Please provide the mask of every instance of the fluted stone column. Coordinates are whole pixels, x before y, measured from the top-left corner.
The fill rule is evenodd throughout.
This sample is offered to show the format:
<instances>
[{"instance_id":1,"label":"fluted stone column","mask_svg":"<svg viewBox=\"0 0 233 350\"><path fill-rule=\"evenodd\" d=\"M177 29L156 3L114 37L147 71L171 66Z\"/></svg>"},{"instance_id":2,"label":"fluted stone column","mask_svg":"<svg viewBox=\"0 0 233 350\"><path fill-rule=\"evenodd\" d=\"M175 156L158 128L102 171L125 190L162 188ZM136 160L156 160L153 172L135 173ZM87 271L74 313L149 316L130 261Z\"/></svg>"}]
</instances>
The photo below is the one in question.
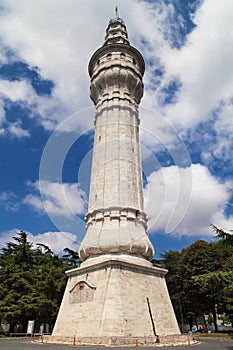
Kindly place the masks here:
<instances>
[{"instance_id":1,"label":"fluted stone column","mask_svg":"<svg viewBox=\"0 0 233 350\"><path fill-rule=\"evenodd\" d=\"M80 256L83 260L101 254L123 253L140 256L150 260L153 256L153 248L146 233L147 225L147 219L143 206L142 174L139 137L139 113L138 108L143 92L143 84L142 79L144 72L144 61L140 53L129 44L126 28L122 19L116 17L109 22L106 34L104 45L93 54L89 64L89 72L91 80L90 95L96 107L95 124L95 133L92 166L88 214L86 216L86 234L79 251Z\"/></svg>"}]
</instances>

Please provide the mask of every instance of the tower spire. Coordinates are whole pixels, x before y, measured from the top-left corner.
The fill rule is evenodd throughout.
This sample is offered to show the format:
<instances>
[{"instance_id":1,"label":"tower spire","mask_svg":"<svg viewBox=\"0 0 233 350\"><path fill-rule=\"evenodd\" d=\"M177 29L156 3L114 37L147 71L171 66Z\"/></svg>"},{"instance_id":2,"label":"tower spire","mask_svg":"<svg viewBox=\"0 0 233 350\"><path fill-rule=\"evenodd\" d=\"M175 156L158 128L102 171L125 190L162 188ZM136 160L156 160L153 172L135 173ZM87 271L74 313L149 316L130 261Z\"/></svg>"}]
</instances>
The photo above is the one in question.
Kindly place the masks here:
<instances>
[{"instance_id":1,"label":"tower spire","mask_svg":"<svg viewBox=\"0 0 233 350\"><path fill-rule=\"evenodd\" d=\"M124 44L129 45L128 35L127 32L125 24L123 19L119 17L119 13L118 8L116 5L115 12L115 16L109 20L108 27L107 26L104 45L115 44L120 43Z\"/></svg>"},{"instance_id":2,"label":"tower spire","mask_svg":"<svg viewBox=\"0 0 233 350\"><path fill-rule=\"evenodd\" d=\"M118 20L119 18L119 14L118 7L116 5L115 12L115 16Z\"/></svg>"}]
</instances>

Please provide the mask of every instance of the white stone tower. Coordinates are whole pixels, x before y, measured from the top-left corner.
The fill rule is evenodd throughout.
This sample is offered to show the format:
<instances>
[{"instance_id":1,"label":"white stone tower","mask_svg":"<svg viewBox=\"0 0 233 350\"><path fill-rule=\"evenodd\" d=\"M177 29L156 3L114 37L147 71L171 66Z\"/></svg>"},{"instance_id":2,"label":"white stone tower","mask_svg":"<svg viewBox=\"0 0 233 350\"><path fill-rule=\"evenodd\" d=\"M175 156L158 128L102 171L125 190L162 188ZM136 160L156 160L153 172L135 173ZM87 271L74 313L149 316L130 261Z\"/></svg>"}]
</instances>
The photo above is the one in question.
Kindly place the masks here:
<instances>
[{"instance_id":1,"label":"white stone tower","mask_svg":"<svg viewBox=\"0 0 233 350\"><path fill-rule=\"evenodd\" d=\"M73 337L75 334L81 343L90 343L117 344L130 343L134 337L155 339L158 335L162 337L180 333L168 293L164 276L167 271L153 266L150 261L154 255L153 247L147 235L147 218L143 208L142 174L139 135L139 113L138 108L143 92L144 61L139 51L130 45L125 25L116 10L116 16L109 21L103 46L94 53L89 64L89 72L91 80L90 95L96 107L94 144L88 213L86 217L86 234L78 252L83 262L80 267L67 272L69 278L53 333L53 337Z\"/></svg>"},{"instance_id":2,"label":"white stone tower","mask_svg":"<svg viewBox=\"0 0 233 350\"><path fill-rule=\"evenodd\" d=\"M117 253L141 256L150 260L154 256L153 248L146 233L147 223L146 215L143 210L142 172L141 165L139 137L139 115L138 108L143 92L143 86L142 77L144 73L144 61L141 55L134 47L130 46L125 25L116 13L116 17L110 20L107 30L104 45L94 53L89 64L89 73L91 78L90 95L96 107L95 126L95 134L88 213L86 217L87 228L85 237L80 248L80 256L83 260L102 254Z\"/></svg>"}]
</instances>

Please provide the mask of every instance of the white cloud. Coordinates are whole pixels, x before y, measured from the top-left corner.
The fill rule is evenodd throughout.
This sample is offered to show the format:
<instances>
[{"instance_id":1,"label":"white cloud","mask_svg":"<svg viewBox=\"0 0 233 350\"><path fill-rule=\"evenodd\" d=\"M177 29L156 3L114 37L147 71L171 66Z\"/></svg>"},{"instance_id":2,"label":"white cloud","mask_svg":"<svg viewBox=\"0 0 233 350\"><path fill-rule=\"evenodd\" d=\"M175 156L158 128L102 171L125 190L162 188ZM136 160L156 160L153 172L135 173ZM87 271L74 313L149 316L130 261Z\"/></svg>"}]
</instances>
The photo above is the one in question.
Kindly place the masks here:
<instances>
[{"instance_id":1,"label":"white cloud","mask_svg":"<svg viewBox=\"0 0 233 350\"><path fill-rule=\"evenodd\" d=\"M0 127L5 121L5 115L4 104L3 100L0 99Z\"/></svg>"},{"instance_id":2,"label":"white cloud","mask_svg":"<svg viewBox=\"0 0 233 350\"><path fill-rule=\"evenodd\" d=\"M63 249L67 247L73 250L78 251L78 246L77 239L76 235L69 232L56 232L51 231L42 233L36 235L27 231L26 232L28 236L28 241L32 243L35 249L37 243L41 243L46 245L56 254L63 254ZM11 242L14 241L12 237L16 237L20 229L16 228L0 232L0 248L5 247L7 242Z\"/></svg>"},{"instance_id":3,"label":"white cloud","mask_svg":"<svg viewBox=\"0 0 233 350\"><path fill-rule=\"evenodd\" d=\"M83 215L86 211L86 198L85 193L81 190L77 184L62 183L62 184L53 182L43 181L37 181L34 183L30 183L31 188L37 191L40 191L40 195L36 193L37 194L29 194L23 199L23 203L30 206L34 210L42 213L45 209L48 215L64 217L69 218L76 215Z\"/></svg>"},{"instance_id":4,"label":"white cloud","mask_svg":"<svg viewBox=\"0 0 233 350\"><path fill-rule=\"evenodd\" d=\"M211 236L210 223L229 231L233 226L233 217L227 218L224 215L225 206L230 196L229 188L231 183L221 183L214 177L210 173L207 168L199 164L193 164L191 168L187 168L179 169L175 166L163 168L158 171L151 174L148 179L148 184L145 189L146 207L146 212L148 213L150 230L154 231L162 229L175 235L202 236ZM190 190L191 199L189 204L187 193ZM180 224L176 227L178 221ZM184 191L180 192L183 187Z\"/></svg>"},{"instance_id":5,"label":"white cloud","mask_svg":"<svg viewBox=\"0 0 233 350\"><path fill-rule=\"evenodd\" d=\"M149 147L154 150L161 146L169 148L173 147L178 135L176 131L170 122L165 118L157 112L144 108L140 108L140 117L141 121L140 130L140 137L142 142Z\"/></svg>"},{"instance_id":6,"label":"white cloud","mask_svg":"<svg viewBox=\"0 0 233 350\"><path fill-rule=\"evenodd\" d=\"M232 45L233 35L232 24L233 8L231 0L225 0L221 1L215 0L205 0L197 12L193 19L196 25L196 27L188 37L187 44L180 49L167 50L167 47L161 54L162 59L165 66L166 76L166 81L173 76L178 76L182 83L181 91L178 95L178 100L176 104L168 106L167 113L171 119L176 123L180 123L183 127L192 126L201 121L208 120L211 116L213 111L218 107L222 100L228 100L232 98L232 86L233 82L232 61Z\"/></svg>"},{"instance_id":7,"label":"white cloud","mask_svg":"<svg viewBox=\"0 0 233 350\"><path fill-rule=\"evenodd\" d=\"M214 125L214 132L215 130L217 140L216 145L213 149L213 153L215 157L220 158L232 160L233 145L231 136L233 133L233 125L232 121L233 111L233 102L231 99L230 103L225 103L221 106L218 117Z\"/></svg>"},{"instance_id":8,"label":"white cloud","mask_svg":"<svg viewBox=\"0 0 233 350\"><path fill-rule=\"evenodd\" d=\"M7 56L8 56L6 51L7 51L5 47L2 45L1 46L0 59L0 63L3 64L7 64L9 59Z\"/></svg>"},{"instance_id":9,"label":"white cloud","mask_svg":"<svg viewBox=\"0 0 233 350\"><path fill-rule=\"evenodd\" d=\"M23 100L27 101L30 97L32 94L32 89L30 84L25 80L18 81L0 80L0 94L14 102L17 101Z\"/></svg>"},{"instance_id":10,"label":"white cloud","mask_svg":"<svg viewBox=\"0 0 233 350\"><path fill-rule=\"evenodd\" d=\"M59 109L62 114L64 111L64 107L61 103L57 98L52 98L49 96L41 96L37 94L28 80L23 80L11 81L4 79L0 81L0 95L2 99L0 106L0 122L4 122L6 120L6 116L4 108L5 104L9 104L9 101L15 103L23 108L27 107L26 117L27 113L30 118L35 116L38 118L39 115L41 118L40 122L44 127L46 129L53 129L56 125L59 118L58 111ZM5 128L6 134L12 134L16 136L28 136L25 132L21 134L19 129L14 123L8 122L10 123L5 123ZM55 112L56 117L53 116ZM16 123L19 124L18 120Z\"/></svg>"},{"instance_id":11,"label":"white cloud","mask_svg":"<svg viewBox=\"0 0 233 350\"><path fill-rule=\"evenodd\" d=\"M48 246L55 254L61 254L63 253L63 249L68 247L69 248L73 250L78 251L78 247L77 238L75 234L68 232L58 232L48 231L50 232L46 232L38 234L39 235L34 235L30 233L28 235L28 240L33 243L35 247L37 243L41 243Z\"/></svg>"},{"instance_id":12,"label":"white cloud","mask_svg":"<svg viewBox=\"0 0 233 350\"><path fill-rule=\"evenodd\" d=\"M17 54L20 60L27 63L30 67L38 67L40 73L44 78L52 80L55 84L51 98L36 98L36 108L42 117L41 121L45 128L52 128L66 117L91 104L89 97L89 79L87 70L88 62L95 49L103 44L105 32L110 17L114 16L115 1L102 0L101 4L92 0L79 1L71 0L65 3L59 0L51 2L43 0L34 0L32 4L25 0L19 3L11 0L5 0L3 4L7 10L2 12L0 27L2 42ZM174 12L173 5L166 5L162 2L157 4L150 4L133 0L124 1L119 0L120 15L125 19L132 44L134 44L145 51L151 52L148 46L141 43L142 36L154 44L154 48L158 46L160 40L164 43L162 27L168 29L164 24L168 13ZM15 98L15 89L13 89L11 98ZM81 125L85 124L85 118L80 120ZM12 85L9 81L4 84ZM22 93L26 87L24 85Z\"/></svg>"},{"instance_id":13,"label":"white cloud","mask_svg":"<svg viewBox=\"0 0 233 350\"><path fill-rule=\"evenodd\" d=\"M20 121L16 121L16 122L8 124L8 129L7 129L11 136L18 138L27 137L31 136L30 135L28 130L24 129L21 127L21 123Z\"/></svg>"},{"instance_id":14,"label":"white cloud","mask_svg":"<svg viewBox=\"0 0 233 350\"><path fill-rule=\"evenodd\" d=\"M159 113L147 108L141 108L140 112L141 122L140 132L140 136L142 147L142 156L144 161L147 156L153 159L154 165L156 161L157 163L156 154L157 152L162 151L171 157L177 166L184 167L191 166L191 161L188 149L179 135L177 131L170 121L162 116ZM148 171L145 169L147 176L149 175ZM145 161L143 165L145 168Z\"/></svg>"},{"instance_id":15,"label":"white cloud","mask_svg":"<svg viewBox=\"0 0 233 350\"><path fill-rule=\"evenodd\" d=\"M89 97L89 80L87 70L88 62L91 55L95 49L97 44L101 45L104 39L104 30L108 20L109 14L112 14L114 7L113 8L108 0L102 1L100 11L100 4L92 1L81 1L69 0L69 4L58 0L51 2L43 0L36 0L32 3L22 0L20 6L17 2L11 1L5 1L4 4L7 9L1 19L0 27L4 44L8 46L16 52L21 60L28 63L30 67L39 66L39 72L45 79L50 79L54 82L55 86L52 96L49 102L55 110L53 112L52 119L59 121L63 120L70 113L74 113L79 109L91 104ZM43 100L41 100L42 108L38 110L45 113L48 112L48 106L43 106ZM83 33L88 40L84 40ZM46 115L48 120L52 117Z\"/></svg>"},{"instance_id":16,"label":"white cloud","mask_svg":"<svg viewBox=\"0 0 233 350\"><path fill-rule=\"evenodd\" d=\"M170 47L170 39L174 23L171 23L171 18L174 14L174 8L172 4L139 2L135 0L123 1L119 0L120 13L126 22L132 44L136 45L142 52L145 58L153 62L147 69L145 77L145 84L147 88L143 102L146 106L160 109L159 100L163 94L161 89L174 77L179 78L182 83L181 91L177 96L177 102L167 108L167 114L172 121L186 128L209 118L213 110L218 107L222 99L227 100L232 97L232 91L233 75L231 67L232 52L231 48L232 36L232 27L231 23L233 8L231 0L205 0L193 17L196 27L188 36L186 44L178 50ZM0 28L4 45L8 46L17 53L20 59L28 63L30 67L37 66L41 75L47 79L51 79L55 85L51 98L37 98L37 111L43 115L42 122L45 128L53 128L56 121L61 121L70 114L91 104L89 97L89 78L87 72L87 67L90 57L96 48L102 45L104 38L104 32L110 17L114 15L115 1L102 0L100 4L92 0L79 1L71 0L65 3L59 0L51 2L43 0L34 0L32 4L25 0L21 0L20 4L15 1L5 0L3 3L7 10L2 14ZM165 74L161 82L160 90L155 91L154 71L160 64L165 68ZM15 98L15 90L13 89L11 98ZM25 93L25 85L19 95ZM83 41L83 32L88 39ZM142 42L142 38L146 40L147 44Z\"/></svg>"},{"instance_id":17,"label":"white cloud","mask_svg":"<svg viewBox=\"0 0 233 350\"><path fill-rule=\"evenodd\" d=\"M12 230L7 230L0 233L0 248L5 247L6 243L10 242L12 241L12 237L16 236L16 233L20 231L19 229L10 229Z\"/></svg>"},{"instance_id":18,"label":"white cloud","mask_svg":"<svg viewBox=\"0 0 233 350\"><path fill-rule=\"evenodd\" d=\"M11 191L6 191L1 193L0 194L0 206L2 206L6 211L10 212L14 212L18 211L20 204L16 195Z\"/></svg>"}]
</instances>

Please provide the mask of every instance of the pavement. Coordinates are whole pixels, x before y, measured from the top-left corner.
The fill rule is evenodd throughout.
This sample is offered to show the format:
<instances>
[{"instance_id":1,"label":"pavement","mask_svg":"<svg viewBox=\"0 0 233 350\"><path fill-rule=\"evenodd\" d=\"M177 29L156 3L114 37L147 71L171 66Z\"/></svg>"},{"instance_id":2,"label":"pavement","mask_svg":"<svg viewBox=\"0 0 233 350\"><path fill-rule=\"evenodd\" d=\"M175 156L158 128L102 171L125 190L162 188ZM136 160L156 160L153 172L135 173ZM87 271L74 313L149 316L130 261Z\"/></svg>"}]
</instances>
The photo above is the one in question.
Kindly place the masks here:
<instances>
[{"instance_id":1,"label":"pavement","mask_svg":"<svg viewBox=\"0 0 233 350\"><path fill-rule=\"evenodd\" d=\"M32 342L28 339L0 338L0 350L66 350L74 348L81 350L105 350L109 347L91 346L78 346L51 344L45 344L34 342ZM226 340L228 339L218 339L204 339L198 344L194 345L176 346L177 347L171 346L162 346L160 345L152 347L138 347L144 350L150 350L154 349L159 350L159 349L170 350L181 350L185 349L194 350L233 350L233 339ZM135 350L135 347L117 347L118 350L124 349L131 350Z\"/></svg>"}]
</instances>

